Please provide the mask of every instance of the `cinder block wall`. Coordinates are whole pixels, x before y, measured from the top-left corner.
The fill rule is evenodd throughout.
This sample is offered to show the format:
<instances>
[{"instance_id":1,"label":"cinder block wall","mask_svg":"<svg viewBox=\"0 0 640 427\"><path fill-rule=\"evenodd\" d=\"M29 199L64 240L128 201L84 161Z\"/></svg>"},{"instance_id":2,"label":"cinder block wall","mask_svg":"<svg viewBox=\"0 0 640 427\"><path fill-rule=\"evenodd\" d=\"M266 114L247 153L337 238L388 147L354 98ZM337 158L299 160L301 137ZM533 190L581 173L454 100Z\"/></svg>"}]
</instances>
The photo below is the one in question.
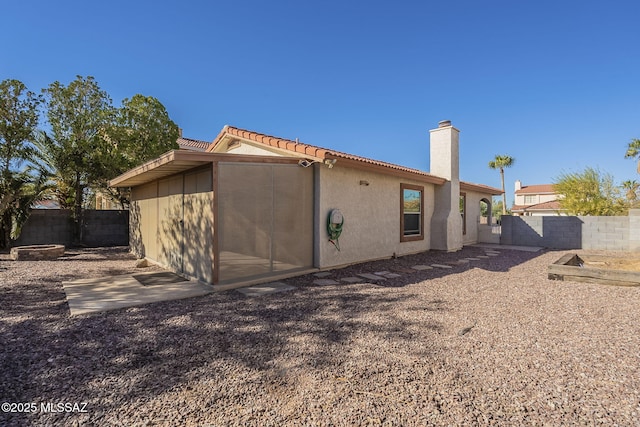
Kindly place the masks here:
<instances>
[{"instance_id":1,"label":"cinder block wall","mask_svg":"<svg viewBox=\"0 0 640 427\"><path fill-rule=\"evenodd\" d=\"M128 246L129 242L129 210L86 210L84 213L83 236L82 243L90 247L107 246Z\"/></svg>"},{"instance_id":2,"label":"cinder block wall","mask_svg":"<svg viewBox=\"0 0 640 427\"><path fill-rule=\"evenodd\" d=\"M39 244L63 244L69 247L73 242L73 224L70 210L33 210L23 229L21 234L12 246L19 246ZM109 210L87 210L83 212L85 216L82 244L90 247L107 246L127 246L129 242L129 211Z\"/></svg>"},{"instance_id":3,"label":"cinder block wall","mask_svg":"<svg viewBox=\"0 0 640 427\"><path fill-rule=\"evenodd\" d=\"M525 217L503 216L501 219L501 244L528 246L538 246L557 249L575 249L581 247L582 223L578 217L551 217L537 216Z\"/></svg>"},{"instance_id":4,"label":"cinder block wall","mask_svg":"<svg viewBox=\"0 0 640 427\"><path fill-rule=\"evenodd\" d=\"M600 217L584 216L579 218L583 221L582 229L583 233L582 242L582 249L617 250L629 250L630 222L628 217Z\"/></svg>"},{"instance_id":5,"label":"cinder block wall","mask_svg":"<svg viewBox=\"0 0 640 427\"><path fill-rule=\"evenodd\" d=\"M501 244L529 246L538 246L555 249L584 249L607 250L623 250L640 251L640 209L632 209L627 217L615 216L556 216L524 217L502 216L502 225Z\"/></svg>"}]
</instances>

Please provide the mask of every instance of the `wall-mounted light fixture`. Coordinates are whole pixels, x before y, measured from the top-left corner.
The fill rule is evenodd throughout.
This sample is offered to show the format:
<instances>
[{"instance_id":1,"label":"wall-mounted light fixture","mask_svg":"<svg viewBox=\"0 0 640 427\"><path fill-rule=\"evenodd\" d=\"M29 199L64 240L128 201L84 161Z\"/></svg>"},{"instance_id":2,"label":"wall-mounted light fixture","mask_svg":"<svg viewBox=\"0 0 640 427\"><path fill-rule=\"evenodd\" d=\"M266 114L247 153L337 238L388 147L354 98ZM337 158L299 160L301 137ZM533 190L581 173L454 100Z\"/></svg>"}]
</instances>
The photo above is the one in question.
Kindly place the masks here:
<instances>
[{"instance_id":1,"label":"wall-mounted light fixture","mask_svg":"<svg viewBox=\"0 0 640 427\"><path fill-rule=\"evenodd\" d=\"M325 159L323 163L330 169L336 164L337 159Z\"/></svg>"},{"instance_id":2,"label":"wall-mounted light fixture","mask_svg":"<svg viewBox=\"0 0 640 427\"><path fill-rule=\"evenodd\" d=\"M368 186L371 184L366 180L360 180L359 184L362 186Z\"/></svg>"}]
</instances>

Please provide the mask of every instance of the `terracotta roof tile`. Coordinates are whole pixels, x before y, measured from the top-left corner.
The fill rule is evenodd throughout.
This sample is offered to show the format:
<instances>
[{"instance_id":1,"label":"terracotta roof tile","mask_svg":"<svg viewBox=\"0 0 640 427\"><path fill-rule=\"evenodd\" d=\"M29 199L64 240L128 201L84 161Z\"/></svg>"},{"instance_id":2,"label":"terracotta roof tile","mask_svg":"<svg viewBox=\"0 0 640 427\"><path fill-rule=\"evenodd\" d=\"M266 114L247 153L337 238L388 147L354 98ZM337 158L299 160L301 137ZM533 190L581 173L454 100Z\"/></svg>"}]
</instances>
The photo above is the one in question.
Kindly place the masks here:
<instances>
[{"instance_id":1,"label":"terracotta roof tile","mask_svg":"<svg viewBox=\"0 0 640 427\"><path fill-rule=\"evenodd\" d=\"M440 184L444 182L444 178L439 177L423 171L394 164L324 148L287 139L280 138L246 130L226 125L210 145L207 151L213 151L218 143L227 135L236 136L277 148L309 156L318 159L343 159L354 162L392 170L397 172L417 175L434 183ZM483 185L461 182L461 187L467 186L467 190L472 190L486 192L490 194L502 194L501 190L491 187Z\"/></svg>"},{"instance_id":2,"label":"terracotta roof tile","mask_svg":"<svg viewBox=\"0 0 640 427\"><path fill-rule=\"evenodd\" d=\"M227 134L244 138L270 146L283 149L321 159L332 158L341 158L389 168L401 171L419 174L425 176L440 178L422 171L393 164L341 152L281 138L274 137L229 126L225 126L217 137L210 145L208 151L212 151L219 141Z\"/></svg>"},{"instance_id":3,"label":"terracotta roof tile","mask_svg":"<svg viewBox=\"0 0 640 427\"><path fill-rule=\"evenodd\" d=\"M532 205L515 205L511 208L512 212L537 211L541 211L545 210L546 211L551 210L555 211L562 210L560 204L559 200L553 200L555 201L550 201L536 204Z\"/></svg>"},{"instance_id":4,"label":"terracotta roof tile","mask_svg":"<svg viewBox=\"0 0 640 427\"><path fill-rule=\"evenodd\" d=\"M551 193L555 193L553 186L553 184L542 184L540 185L533 185L523 186L521 189L516 191L515 194L538 194Z\"/></svg>"},{"instance_id":5,"label":"terracotta roof tile","mask_svg":"<svg viewBox=\"0 0 640 427\"><path fill-rule=\"evenodd\" d=\"M181 137L177 139L178 146L179 144L180 149L183 149L195 151L207 151L211 143L204 141L187 138Z\"/></svg>"}]
</instances>

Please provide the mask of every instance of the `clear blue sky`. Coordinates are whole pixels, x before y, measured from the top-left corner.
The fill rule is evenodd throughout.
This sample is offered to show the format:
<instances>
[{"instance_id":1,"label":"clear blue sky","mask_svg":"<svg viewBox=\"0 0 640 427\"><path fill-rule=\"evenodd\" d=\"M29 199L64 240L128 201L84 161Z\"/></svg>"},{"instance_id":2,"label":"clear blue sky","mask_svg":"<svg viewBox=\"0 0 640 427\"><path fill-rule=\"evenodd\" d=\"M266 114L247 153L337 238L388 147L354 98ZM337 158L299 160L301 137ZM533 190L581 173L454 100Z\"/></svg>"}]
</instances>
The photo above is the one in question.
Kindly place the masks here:
<instances>
[{"instance_id":1,"label":"clear blue sky","mask_svg":"<svg viewBox=\"0 0 640 427\"><path fill-rule=\"evenodd\" d=\"M17 78L36 91L57 80L67 85L76 75L93 76L118 106L123 98L139 93L159 98L187 137L211 141L226 124L420 169L429 170L428 131L446 118L461 130L461 179L500 187L499 174L486 166L495 154L509 154L517 161L505 174L510 206L516 178L527 184L550 183L563 172L581 171L588 165L613 174L616 180L639 179L634 161L622 158L629 140L640 137L640 1L476 1L259 1L85 1L7 0L2 8L0 79Z\"/></svg>"}]
</instances>

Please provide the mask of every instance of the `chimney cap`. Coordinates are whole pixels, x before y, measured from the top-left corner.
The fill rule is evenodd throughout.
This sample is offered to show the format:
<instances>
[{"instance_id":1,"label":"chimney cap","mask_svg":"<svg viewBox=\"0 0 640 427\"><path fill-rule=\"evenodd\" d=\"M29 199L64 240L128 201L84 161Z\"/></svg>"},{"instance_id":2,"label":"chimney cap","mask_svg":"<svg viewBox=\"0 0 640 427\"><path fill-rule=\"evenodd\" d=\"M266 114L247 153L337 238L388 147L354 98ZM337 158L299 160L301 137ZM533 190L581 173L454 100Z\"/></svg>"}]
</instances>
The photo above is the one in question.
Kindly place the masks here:
<instances>
[{"instance_id":1,"label":"chimney cap","mask_svg":"<svg viewBox=\"0 0 640 427\"><path fill-rule=\"evenodd\" d=\"M451 121L452 120L443 120L438 123L438 127L440 128L452 126Z\"/></svg>"}]
</instances>

